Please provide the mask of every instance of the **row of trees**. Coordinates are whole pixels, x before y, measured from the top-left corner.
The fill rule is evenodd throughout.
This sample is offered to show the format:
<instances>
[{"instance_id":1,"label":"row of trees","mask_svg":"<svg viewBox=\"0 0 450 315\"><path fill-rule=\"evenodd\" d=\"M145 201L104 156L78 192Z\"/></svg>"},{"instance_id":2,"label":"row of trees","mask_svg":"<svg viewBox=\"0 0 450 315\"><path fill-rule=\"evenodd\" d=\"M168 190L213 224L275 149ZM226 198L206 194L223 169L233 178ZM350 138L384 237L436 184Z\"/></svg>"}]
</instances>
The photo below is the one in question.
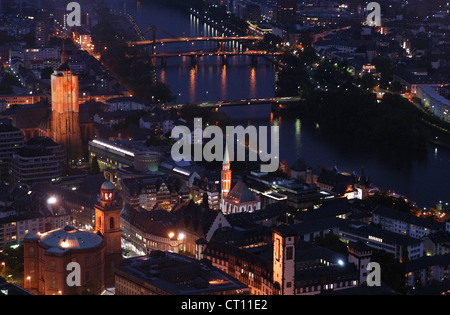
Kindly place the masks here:
<instances>
[{"instance_id":1,"label":"row of trees","mask_svg":"<svg viewBox=\"0 0 450 315\"><path fill-rule=\"evenodd\" d=\"M5 246L0 252L0 276L7 280L7 281L19 284L23 283L23 276L24 268L23 264L24 260L23 255L23 244L17 247Z\"/></svg>"}]
</instances>

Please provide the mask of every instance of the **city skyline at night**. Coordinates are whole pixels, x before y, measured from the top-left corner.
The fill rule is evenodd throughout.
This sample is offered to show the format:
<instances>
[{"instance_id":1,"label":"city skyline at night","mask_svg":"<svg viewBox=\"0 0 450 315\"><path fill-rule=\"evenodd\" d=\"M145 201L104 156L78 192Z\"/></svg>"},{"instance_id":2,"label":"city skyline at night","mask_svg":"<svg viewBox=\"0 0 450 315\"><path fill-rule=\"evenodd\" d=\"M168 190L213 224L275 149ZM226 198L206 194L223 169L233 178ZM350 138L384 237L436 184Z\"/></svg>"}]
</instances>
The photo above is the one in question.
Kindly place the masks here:
<instances>
[{"instance_id":1,"label":"city skyline at night","mask_svg":"<svg viewBox=\"0 0 450 315\"><path fill-rule=\"evenodd\" d=\"M271 310L283 305L284 296L305 295L447 295L450 291L450 117L449 3L441 0L432 2L391 0L376 1L222 0L137 0L51 1L1 0L0 11L0 295L181 295L168 306L178 311Z\"/></svg>"}]
</instances>

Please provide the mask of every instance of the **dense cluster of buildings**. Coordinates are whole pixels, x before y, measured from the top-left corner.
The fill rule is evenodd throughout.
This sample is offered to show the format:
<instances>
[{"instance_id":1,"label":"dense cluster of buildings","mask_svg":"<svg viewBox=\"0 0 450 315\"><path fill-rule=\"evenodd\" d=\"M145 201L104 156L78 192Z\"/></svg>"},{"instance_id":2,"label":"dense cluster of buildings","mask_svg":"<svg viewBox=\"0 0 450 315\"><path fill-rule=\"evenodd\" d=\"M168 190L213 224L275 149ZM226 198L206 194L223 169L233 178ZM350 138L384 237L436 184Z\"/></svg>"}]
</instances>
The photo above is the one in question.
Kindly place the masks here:
<instances>
[{"instance_id":1,"label":"dense cluster of buildings","mask_svg":"<svg viewBox=\"0 0 450 315\"><path fill-rule=\"evenodd\" d=\"M5 105L0 125L0 247L24 245L24 270L20 288L0 279L0 289L8 294L42 294L199 295L203 294L264 295L303 295L371 292L377 294L417 293L436 283L442 284L441 294L449 289L450 251L450 219L444 216L436 220L422 218L375 203L371 198L378 190L369 180L363 168L359 174L342 173L335 168L313 168L300 159L274 173L234 170L227 149L220 166L172 160L167 136L175 125L183 123L176 113L163 111L153 104L122 94L121 89L88 52L92 48L87 30L75 29L71 36L81 49L69 54L65 47L47 47L51 28L59 32L57 11L41 12L36 21L36 47L28 48L15 45L9 49L8 71L19 73L23 68L35 73L52 67L47 89L36 101L34 92L19 96L0 95ZM342 27L341 22L334 26L335 16L327 12L328 6L314 6L321 14L311 10L297 10L308 5L290 0L256 1L222 1L232 13L252 15L256 21L258 12L274 20L274 28L301 22L322 27ZM361 62L363 66L355 71L371 70L370 61L381 54L396 61L404 53L379 35L357 29L369 37L363 42L349 41L347 28L315 42L315 48L323 56ZM384 282L373 287L368 281L370 262L380 263L381 252L404 267L399 291ZM416 91L430 108L445 112L445 101L432 95L446 89L440 82L437 89L419 85ZM74 285L67 281L68 263L80 267L79 281ZM137 113L139 118L134 132L122 127ZM357 17L345 15L347 6L340 6L336 12L353 23ZM95 73L95 86L85 91L80 88L89 86L90 72ZM442 55L435 73L448 61ZM417 51L414 46L408 46L412 61ZM90 25L95 17L85 17L84 26ZM45 17L55 17L54 23L45 23Z\"/></svg>"},{"instance_id":2,"label":"dense cluster of buildings","mask_svg":"<svg viewBox=\"0 0 450 315\"><path fill-rule=\"evenodd\" d=\"M382 60L393 65L391 82L399 85L404 96L421 106L428 112L448 122L450 106L449 95L449 74L448 5L447 1L435 1L431 3L416 0L405 3L397 1L379 1L381 12L381 25L374 28L367 25L367 5L370 1L363 2L348 0L340 2L330 1L308 1L286 0L260 1L254 0L210 0L209 3L223 7L230 15L234 15L248 22L250 31L259 35L270 34L278 36L284 44L301 49L310 43L322 57L344 64L354 76L362 76L368 74L379 76L383 66L378 63L379 69L375 68L375 60Z\"/></svg>"},{"instance_id":3,"label":"dense cluster of buildings","mask_svg":"<svg viewBox=\"0 0 450 315\"><path fill-rule=\"evenodd\" d=\"M367 290L367 267L375 251L383 251L407 266L405 276L407 288L424 287L434 281L446 283L449 265L449 224L417 217L375 204L366 199L378 189L370 183L363 169L360 174L341 173L336 169L313 169L301 160L286 168L282 176L254 171L244 176L233 172L227 149L220 170L209 170L193 162L175 162L166 153L167 147L163 145L151 148L141 141L94 139L89 142L88 150L91 160L96 160L100 173L96 175L65 173L67 148L77 148L65 142L76 136L66 132L64 139L39 136L26 141L18 128L7 124L3 128L5 163L6 183L3 187L3 203L0 229L2 246L24 243L24 289L34 294L101 294L109 291L118 294L256 294L260 295L299 294L329 294L343 290ZM82 270L80 285L70 286L66 280L67 272L63 270L68 262L77 262ZM72 89L60 89L66 81L54 79L54 91L58 92L68 108L76 108L76 101L71 101ZM317 244L317 240L335 235L345 246L345 252ZM63 57L61 67L52 75L71 78L73 75ZM375 289L388 294L395 292L387 286Z\"/></svg>"}]
</instances>

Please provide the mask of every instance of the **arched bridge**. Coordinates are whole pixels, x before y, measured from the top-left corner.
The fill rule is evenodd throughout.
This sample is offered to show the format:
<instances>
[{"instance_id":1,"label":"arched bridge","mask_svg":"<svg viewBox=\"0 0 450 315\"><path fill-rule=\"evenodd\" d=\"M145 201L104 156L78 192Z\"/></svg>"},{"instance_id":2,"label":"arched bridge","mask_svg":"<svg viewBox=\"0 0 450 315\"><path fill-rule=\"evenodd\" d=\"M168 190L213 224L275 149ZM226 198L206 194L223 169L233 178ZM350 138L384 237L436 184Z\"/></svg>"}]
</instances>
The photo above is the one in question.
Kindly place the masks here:
<instances>
[{"instance_id":1,"label":"arched bridge","mask_svg":"<svg viewBox=\"0 0 450 315\"><path fill-rule=\"evenodd\" d=\"M171 38L161 39L149 40L129 42L128 45L131 46L143 45L164 44L172 43L189 42L198 42L202 41L221 42L233 41L246 42L261 40L264 37L258 36L240 36L242 37L236 36L229 37L223 36L216 36L214 37L183 37Z\"/></svg>"},{"instance_id":2,"label":"arched bridge","mask_svg":"<svg viewBox=\"0 0 450 315\"><path fill-rule=\"evenodd\" d=\"M191 103L200 107L209 108L215 108L237 106L259 105L270 104L280 106L287 105L292 103L296 103L303 100L303 98L299 96L292 97L280 97L260 98L246 99L223 101L213 101L197 103ZM166 104L161 107L165 110L175 109L179 109L186 104Z\"/></svg>"},{"instance_id":3,"label":"arched bridge","mask_svg":"<svg viewBox=\"0 0 450 315\"><path fill-rule=\"evenodd\" d=\"M176 36L156 26L152 26L140 33L140 37L145 40L136 41L131 41L127 43L129 47L151 45L152 48L150 54L147 58L150 58L153 65L156 66L156 61L157 59L161 60L161 65L165 67L167 58L172 57L190 57L192 66L197 64L197 59L203 56L220 56L224 65L228 64L228 58L235 56L244 55L252 57L252 66L257 64L258 57L274 57L282 55L282 52L271 52L256 50L234 51L222 51L222 44L230 41L247 42L255 42L264 38L261 36L220 36L206 37L202 36L194 37L182 37ZM179 52L163 53L165 52L157 53L156 50L156 46L159 45L174 43L208 42L208 41L218 43L217 51L210 52L198 51ZM158 31L167 35L170 38L158 39L156 37L156 32ZM153 38L146 41L144 35L151 31ZM278 64L281 66L278 62L274 63Z\"/></svg>"}]
</instances>

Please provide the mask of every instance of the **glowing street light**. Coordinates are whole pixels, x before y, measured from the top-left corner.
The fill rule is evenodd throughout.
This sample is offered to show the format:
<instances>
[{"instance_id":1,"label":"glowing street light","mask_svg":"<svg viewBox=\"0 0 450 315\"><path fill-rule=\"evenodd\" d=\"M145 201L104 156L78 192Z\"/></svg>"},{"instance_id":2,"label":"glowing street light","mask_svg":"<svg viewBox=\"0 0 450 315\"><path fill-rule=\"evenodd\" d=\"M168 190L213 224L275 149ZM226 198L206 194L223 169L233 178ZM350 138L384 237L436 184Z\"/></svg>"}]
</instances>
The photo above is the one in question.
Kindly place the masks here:
<instances>
[{"instance_id":1,"label":"glowing street light","mask_svg":"<svg viewBox=\"0 0 450 315\"><path fill-rule=\"evenodd\" d=\"M53 205L51 204L55 204L57 201L56 197L52 196L53 197L49 197L47 200L47 203Z\"/></svg>"}]
</instances>

